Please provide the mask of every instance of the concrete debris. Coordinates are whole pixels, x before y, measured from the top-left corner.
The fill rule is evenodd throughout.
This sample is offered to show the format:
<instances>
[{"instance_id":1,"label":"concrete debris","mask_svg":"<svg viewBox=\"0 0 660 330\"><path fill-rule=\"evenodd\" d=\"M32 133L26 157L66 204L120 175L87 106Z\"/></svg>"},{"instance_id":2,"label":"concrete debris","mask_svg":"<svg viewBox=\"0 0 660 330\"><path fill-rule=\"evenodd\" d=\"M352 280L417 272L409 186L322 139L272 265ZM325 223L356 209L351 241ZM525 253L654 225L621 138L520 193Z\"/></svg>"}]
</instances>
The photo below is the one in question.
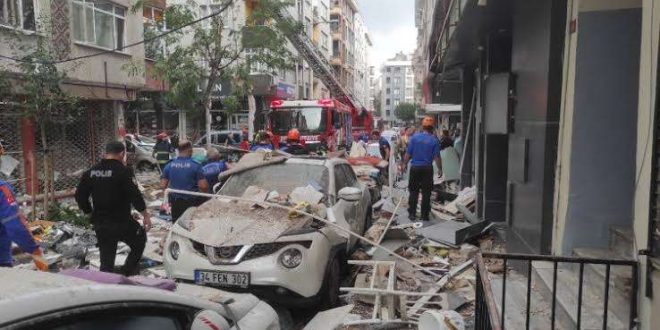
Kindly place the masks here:
<instances>
[{"instance_id":1,"label":"concrete debris","mask_svg":"<svg viewBox=\"0 0 660 330\"><path fill-rule=\"evenodd\" d=\"M328 310L319 313L315 315L313 319L307 323L303 330L333 330L342 325L349 314L354 307L354 305L348 305Z\"/></svg>"},{"instance_id":2,"label":"concrete debris","mask_svg":"<svg viewBox=\"0 0 660 330\"><path fill-rule=\"evenodd\" d=\"M298 204L303 202L309 203L311 205L315 205L321 202L324 196L324 194L318 191L310 185L304 187L297 187L290 193L289 198L292 204Z\"/></svg>"},{"instance_id":3,"label":"concrete debris","mask_svg":"<svg viewBox=\"0 0 660 330\"><path fill-rule=\"evenodd\" d=\"M432 310L431 311L427 311L420 316L418 323L418 330L465 330L465 322L460 314L451 310L438 311Z\"/></svg>"}]
</instances>

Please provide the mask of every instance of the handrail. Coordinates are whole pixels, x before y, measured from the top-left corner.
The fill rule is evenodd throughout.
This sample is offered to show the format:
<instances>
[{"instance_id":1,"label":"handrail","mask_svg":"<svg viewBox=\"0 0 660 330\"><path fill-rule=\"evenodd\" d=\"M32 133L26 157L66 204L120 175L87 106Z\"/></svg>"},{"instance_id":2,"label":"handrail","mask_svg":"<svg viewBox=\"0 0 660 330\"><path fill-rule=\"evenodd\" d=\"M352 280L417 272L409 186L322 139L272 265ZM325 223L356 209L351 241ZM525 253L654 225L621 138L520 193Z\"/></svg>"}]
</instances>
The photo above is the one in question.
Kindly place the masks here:
<instances>
[{"instance_id":1,"label":"handrail","mask_svg":"<svg viewBox=\"0 0 660 330\"><path fill-rule=\"evenodd\" d=\"M440 34L438 38L438 43L441 43L441 41L445 35L445 33L448 29L448 21L454 7L454 4L456 0L451 0L444 19L442 28ZM433 68L434 63L438 57L438 45L436 44L435 54L434 58L429 65L429 70L432 66Z\"/></svg>"},{"instance_id":2,"label":"handrail","mask_svg":"<svg viewBox=\"0 0 660 330\"><path fill-rule=\"evenodd\" d=\"M637 265L637 260L621 259L610 259L588 258L565 256L543 255L522 254L516 253L507 254L501 253L483 252L482 256L486 258L490 258L514 260L524 260L543 261L556 262L575 263L604 264L627 266L632 266Z\"/></svg>"},{"instance_id":3,"label":"handrail","mask_svg":"<svg viewBox=\"0 0 660 330\"><path fill-rule=\"evenodd\" d=\"M481 286L481 290L483 293L483 297L479 297L478 299L482 298L485 299L486 308L488 313L488 318L490 322L490 328L496 330L502 330L501 325L500 318L497 307L492 290L491 284L488 271L484 263L481 251L475 255L475 266L478 273L478 281L480 281L479 285Z\"/></svg>"}]
</instances>

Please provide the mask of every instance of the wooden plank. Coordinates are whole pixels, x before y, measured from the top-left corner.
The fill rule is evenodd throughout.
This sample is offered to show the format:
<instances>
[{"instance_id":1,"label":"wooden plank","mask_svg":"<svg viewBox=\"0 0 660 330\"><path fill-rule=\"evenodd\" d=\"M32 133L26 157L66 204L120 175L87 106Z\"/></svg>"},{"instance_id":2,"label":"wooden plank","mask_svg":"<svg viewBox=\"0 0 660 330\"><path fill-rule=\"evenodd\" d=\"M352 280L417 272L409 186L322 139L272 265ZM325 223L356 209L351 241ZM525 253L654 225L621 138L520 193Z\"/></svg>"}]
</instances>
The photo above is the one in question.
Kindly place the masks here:
<instances>
[{"instance_id":1,"label":"wooden plank","mask_svg":"<svg viewBox=\"0 0 660 330\"><path fill-rule=\"evenodd\" d=\"M447 284L450 279L464 271L473 264L474 261L471 259L464 263L450 270L450 272L444 276L437 282L435 286L430 289L425 293L429 295L422 296L410 309L408 312L409 317L417 314L424 305L434 296L441 296L436 293L439 291Z\"/></svg>"}]
</instances>

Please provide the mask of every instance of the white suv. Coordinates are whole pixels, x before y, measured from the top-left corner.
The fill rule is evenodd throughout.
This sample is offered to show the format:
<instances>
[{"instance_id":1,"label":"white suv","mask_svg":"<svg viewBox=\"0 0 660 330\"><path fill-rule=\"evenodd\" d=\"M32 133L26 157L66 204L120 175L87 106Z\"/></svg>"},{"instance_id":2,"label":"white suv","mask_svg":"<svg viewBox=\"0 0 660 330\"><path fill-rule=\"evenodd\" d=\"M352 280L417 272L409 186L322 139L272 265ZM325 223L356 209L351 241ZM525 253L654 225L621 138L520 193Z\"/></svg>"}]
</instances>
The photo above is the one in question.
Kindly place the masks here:
<instances>
[{"instance_id":1,"label":"white suv","mask_svg":"<svg viewBox=\"0 0 660 330\"><path fill-rule=\"evenodd\" d=\"M238 291L248 291L269 300L275 300L280 304L298 306L321 302L327 306L337 305L342 271L346 269L346 256L356 245L357 241L317 221L296 227L288 217L288 211L272 207L266 210L258 208L241 208L238 204L225 201L211 200L196 209L189 209L172 228L165 245L164 262L167 273L171 278ZM358 181L349 163L341 159L301 158L289 158L285 163L262 166L232 175L219 191L220 195L241 197L248 187L255 186L273 194L288 195L297 187L316 187L323 195L321 202L326 219L362 235L371 223L371 200L369 190ZM216 203L211 212L209 203Z\"/></svg>"}]
</instances>

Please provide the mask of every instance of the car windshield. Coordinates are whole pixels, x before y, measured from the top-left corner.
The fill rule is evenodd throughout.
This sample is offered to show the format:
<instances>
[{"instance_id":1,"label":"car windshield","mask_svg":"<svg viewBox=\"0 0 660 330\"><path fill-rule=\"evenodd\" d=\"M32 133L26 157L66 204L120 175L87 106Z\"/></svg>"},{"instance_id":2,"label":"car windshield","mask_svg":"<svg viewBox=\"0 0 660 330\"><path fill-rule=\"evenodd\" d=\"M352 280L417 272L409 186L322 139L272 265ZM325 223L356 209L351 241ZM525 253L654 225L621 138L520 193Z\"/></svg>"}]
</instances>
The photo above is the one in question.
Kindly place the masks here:
<instances>
[{"instance_id":1,"label":"car windshield","mask_svg":"<svg viewBox=\"0 0 660 330\"><path fill-rule=\"evenodd\" d=\"M301 133L308 134L319 133L325 130L327 118L326 117L327 110L320 107L304 107L300 108L279 108L271 113L271 120L273 132L280 135L286 135L289 130L296 127Z\"/></svg>"},{"instance_id":2,"label":"car windshield","mask_svg":"<svg viewBox=\"0 0 660 330\"><path fill-rule=\"evenodd\" d=\"M269 191L276 191L280 194L290 194L295 188L310 185L321 188L324 192L327 192L328 178L328 171L325 166L306 164L277 164L248 170L234 175L230 178L222 188L219 193L225 195L238 197L242 196L246 189L250 186L256 186Z\"/></svg>"}]
</instances>

